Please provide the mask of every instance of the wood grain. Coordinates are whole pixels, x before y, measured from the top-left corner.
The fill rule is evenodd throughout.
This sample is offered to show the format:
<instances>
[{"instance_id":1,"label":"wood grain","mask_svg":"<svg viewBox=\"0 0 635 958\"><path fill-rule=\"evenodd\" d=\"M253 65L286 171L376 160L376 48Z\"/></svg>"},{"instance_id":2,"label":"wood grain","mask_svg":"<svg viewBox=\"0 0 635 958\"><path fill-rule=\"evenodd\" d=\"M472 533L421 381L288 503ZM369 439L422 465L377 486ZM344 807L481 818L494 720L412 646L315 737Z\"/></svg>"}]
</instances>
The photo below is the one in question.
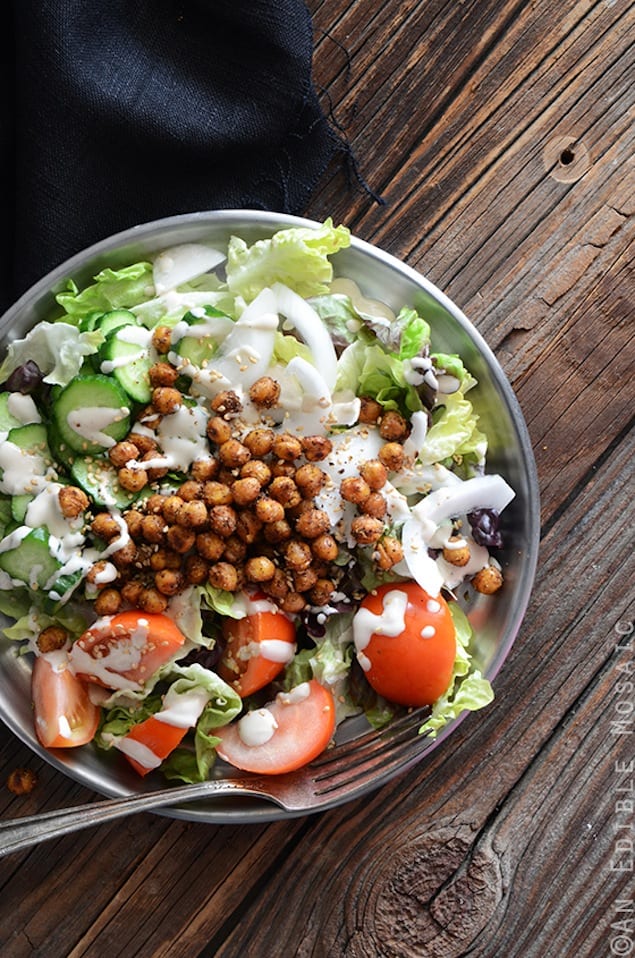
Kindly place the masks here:
<instances>
[{"instance_id":1,"label":"wood grain","mask_svg":"<svg viewBox=\"0 0 635 958\"><path fill-rule=\"evenodd\" d=\"M635 10L631 2L520 0L388 0L376 6L357 0L310 0L315 29L315 76L323 101L355 152L358 172L384 201L382 206L334 165L324 176L305 212L316 219L330 215L425 273L463 308L496 351L520 399L534 445L541 484L543 533L536 587L522 630L496 682L496 703L486 712L468 716L448 742L413 770L360 801L324 814L261 826L205 826L146 815L62 839L0 861L0 953L11 958L233 958L277 958L280 954L316 958L546 958L595 958L609 954L619 932L619 901L632 898L632 873L620 870L633 819L626 802L632 782L632 670L633 497L629 490L633 459L633 221L635 182L632 159ZM7 817L88 800L93 796L32 755L6 731L0 735L0 782L16 766L32 767L40 777L36 791L21 799L0 788L0 814Z\"/></svg>"}]
</instances>

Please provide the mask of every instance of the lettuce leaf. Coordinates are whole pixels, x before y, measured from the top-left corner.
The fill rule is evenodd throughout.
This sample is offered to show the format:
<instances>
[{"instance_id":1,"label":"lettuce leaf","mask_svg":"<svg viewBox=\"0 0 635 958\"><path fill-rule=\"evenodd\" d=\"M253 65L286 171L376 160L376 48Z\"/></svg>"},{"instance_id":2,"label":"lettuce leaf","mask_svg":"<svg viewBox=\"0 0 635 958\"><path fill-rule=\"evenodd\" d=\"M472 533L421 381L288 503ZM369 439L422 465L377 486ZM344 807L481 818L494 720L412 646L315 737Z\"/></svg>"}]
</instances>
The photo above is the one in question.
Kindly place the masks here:
<instances>
[{"instance_id":1,"label":"lettuce leaf","mask_svg":"<svg viewBox=\"0 0 635 958\"><path fill-rule=\"evenodd\" d=\"M464 398L461 390L444 397L443 405L435 408L432 415L433 423L428 430L418 456L419 461L424 464L432 464L454 458L458 458L473 454L476 462L483 462L487 446L486 436L478 429L478 417L469 401Z\"/></svg>"},{"instance_id":2,"label":"lettuce leaf","mask_svg":"<svg viewBox=\"0 0 635 958\"><path fill-rule=\"evenodd\" d=\"M412 412L421 410L423 405L415 387L406 381L402 360L386 352L380 345L364 348L364 360L361 366L358 384L355 390L357 395L368 396L375 399L387 410L398 410L408 417Z\"/></svg>"},{"instance_id":3,"label":"lettuce leaf","mask_svg":"<svg viewBox=\"0 0 635 958\"><path fill-rule=\"evenodd\" d=\"M16 340L9 344L6 357L0 366L0 382L5 382L13 371L29 360L33 360L44 375L44 382L56 385L66 386L79 372L85 357L96 353L103 340L103 336L99 331L80 333L75 326L65 322L43 322L38 323L23 339Z\"/></svg>"},{"instance_id":4,"label":"lettuce leaf","mask_svg":"<svg viewBox=\"0 0 635 958\"><path fill-rule=\"evenodd\" d=\"M328 256L350 245L350 231L344 226L333 227L332 220L328 218L319 229L297 227L281 230L268 239L259 240L249 247L240 237L232 237L229 244L226 272L228 286L232 293L241 295L248 302L254 299L262 289L280 282L305 298L321 294L328 291L333 272Z\"/></svg>"},{"instance_id":5,"label":"lettuce leaf","mask_svg":"<svg viewBox=\"0 0 635 958\"><path fill-rule=\"evenodd\" d=\"M459 389L464 394L476 385L477 381L465 366L461 358L455 354L431 353L430 357L435 368L435 372L439 374L443 373L455 377L459 382Z\"/></svg>"},{"instance_id":6,"label":"lettuce leaf","mask_svg":"<svg viewBox=\"0 0 635 958\"><path fill-rule=\"evenodd\" d=\"M309 347L294 336L284 334L276 330L274 341L274 347L272 359L273 364L277 362L286 365L294 358L299 357L310 363L314 362L313 356Z\"/></svg>"},{"instance_id":7,"label":"lettuce leaf","mask_svg":"<svg viewBox=\"0 0 635 958\"><path fill-rule=\"evenodd\" d=\"M66 313L65 321L71 316L70 322L77 321L87 313L94 310L105 311L121 308L130 308L146 301L154 295L153 274L152 264L146 262L141 262L116 270L105 268L94 277L95 283L80 291L73 281L69 280L67 290L57 295L56 300Z\"/></svg>"}]
</instances>

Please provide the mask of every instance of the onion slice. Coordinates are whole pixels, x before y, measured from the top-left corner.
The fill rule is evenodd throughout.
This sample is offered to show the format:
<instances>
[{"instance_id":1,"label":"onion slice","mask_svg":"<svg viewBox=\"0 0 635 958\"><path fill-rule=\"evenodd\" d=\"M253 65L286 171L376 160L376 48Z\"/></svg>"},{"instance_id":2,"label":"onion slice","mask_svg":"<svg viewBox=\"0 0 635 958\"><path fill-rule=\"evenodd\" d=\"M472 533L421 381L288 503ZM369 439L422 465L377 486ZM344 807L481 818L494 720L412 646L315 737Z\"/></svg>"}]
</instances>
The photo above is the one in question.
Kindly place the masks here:
<instances>
[{"instance_id":1,"label":"onion slice","mask_svg":"<svg viewBox=\"0 0 635 958\"><path fill-rule=\"evenodd\" d=\"M225 253L203 244L188 243L169 248L158 254L153 264L153 278L156 294L160 295L209 271L226 260Z\"/></svg>"}]
</instances>

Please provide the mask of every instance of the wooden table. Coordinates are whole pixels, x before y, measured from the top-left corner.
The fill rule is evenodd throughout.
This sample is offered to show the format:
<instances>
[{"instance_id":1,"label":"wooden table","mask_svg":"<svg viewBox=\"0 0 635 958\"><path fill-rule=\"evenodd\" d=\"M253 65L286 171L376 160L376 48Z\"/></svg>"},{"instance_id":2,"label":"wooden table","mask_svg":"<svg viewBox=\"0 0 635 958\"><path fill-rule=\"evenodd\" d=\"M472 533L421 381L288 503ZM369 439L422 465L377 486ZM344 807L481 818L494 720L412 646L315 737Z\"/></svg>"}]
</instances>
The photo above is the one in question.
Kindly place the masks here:
<instances>
[{"instance_id":1,"label":"wooden table","mask_svg":"<svg viewBox=\"0 0 635 958\"><path fill-rule=\"evenodd\" d=\"M629 583L633 581L632 411L633 403L633 207L632 124L635 24L629 0L463 0L382 0L312 0L316 41L315 74L324 102L356 153L359 174L383 201L380 206L333 167L304 211L315 219L328 215L422 271L464 309L496 352L521 401L535 449L542 493L542 548L535 592L520 635L496 683L496 703L486 712L468 716L445 748L368 798L320 815L260 826L205 826L145 815L58 840L0 861L0 952L9 958L102 956L318 956L326 958L505 956L564 958L635 954L632 875L634 795L632 633ZM28 798L0 790L0 815L9 817L94 799L95 795L38 761L6 731L0 732L2 782L16 765L36 770L40 784Z\"/></svg>"}]
</instances>

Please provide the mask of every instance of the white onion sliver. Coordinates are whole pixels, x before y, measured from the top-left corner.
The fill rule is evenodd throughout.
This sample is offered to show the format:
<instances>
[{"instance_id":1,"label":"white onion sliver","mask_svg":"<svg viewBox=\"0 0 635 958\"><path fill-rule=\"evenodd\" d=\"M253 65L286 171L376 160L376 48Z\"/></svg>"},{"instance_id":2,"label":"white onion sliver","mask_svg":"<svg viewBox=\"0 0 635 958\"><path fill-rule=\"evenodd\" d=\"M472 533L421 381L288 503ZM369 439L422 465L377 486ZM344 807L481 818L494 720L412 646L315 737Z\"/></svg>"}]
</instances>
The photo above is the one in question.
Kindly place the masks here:
<instances>
[{"instance_id":1,"label":"white onion sliver","mask_svg":"<svg viewBox=\"0 0 635 958\"><path fill-rule=\"evenodd\" d=\"M227 257L223 252L202 244L188 243L169 248L159 253L153 264L153 277L156 294L160 295L209 271L224 261Z\"/></svg>"},{"instance_id":2,"label":"white onion sliver","mask_svg":"<svg viewBox=\"0 0 635 958\"><path fill-rule=\"evenodd\" d=\"M486 475L473 478L447 488L441 488L432 492L413 508L413 514L421 523L430 523L436 526L444 519L466 514L477 509L494 509L500 513L514 497L515 493L500 475Z\"/></svg>"},{"instance_id":3,"label":"white onion sliver","mask_svg":"<svg viewBox=\"0 0 635 958\"><path fill-rule=\"evenodd\" d=\"M443 584L443 578L434 559L428 555L427 548L421 534L421 524L412 517L404 523L402 530L402 543L405 561L412 578L431 596L438 596Z\"/></svg>"},{"instance_id":4,"label":"white onion sliver","mask_svg":"<svg viewBox=\"0 0 635 958\"><path fill-rule=\"evenodd\" d=\"M272 288L276 298L278 312L284 315L295 328L301 337L309 347L314 358L316 365L320 370L330 390L334 389L337 373L337 357L329 332L316 312L304 299L287 287L280 283L275 283Z\"/></svg>"}]
</instances>

